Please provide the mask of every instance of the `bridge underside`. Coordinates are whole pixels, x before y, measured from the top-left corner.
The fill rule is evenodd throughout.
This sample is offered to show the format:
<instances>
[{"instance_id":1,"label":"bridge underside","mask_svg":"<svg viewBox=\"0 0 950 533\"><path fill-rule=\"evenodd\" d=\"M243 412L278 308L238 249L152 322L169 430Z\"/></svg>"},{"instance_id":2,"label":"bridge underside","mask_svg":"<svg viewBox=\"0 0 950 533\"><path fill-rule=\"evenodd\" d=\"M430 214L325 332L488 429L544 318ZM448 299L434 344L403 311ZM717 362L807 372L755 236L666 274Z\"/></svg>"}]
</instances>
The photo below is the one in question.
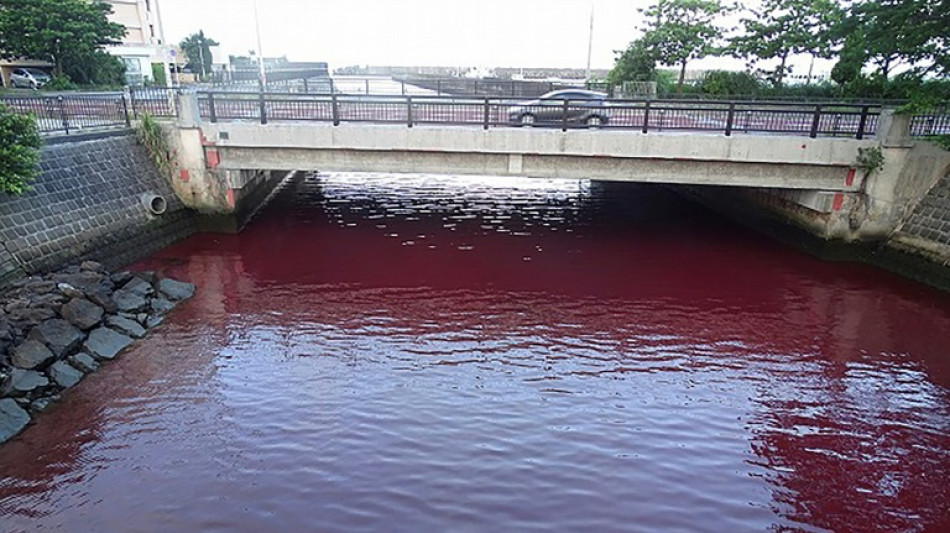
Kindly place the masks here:
<instances>
[{"instance_id":1,"label":"bridge underside","mask_svg":"<svg viewBox=\"0 0 950 533\"><path fill-rule=\"evenodd\" d=\"M331 149L323 148L255 148L218 146L219 169L230 170L258 169L263 170L287 170L310 169L324 171L513 175L541 178L559 178L694 185L718 185L835 191L856 191L861 185L849 177L850 168L843 166L831 166L777 163L681 160L652 158L627 158L596 156L428 151Z\"/></svg>"}]
</instances>

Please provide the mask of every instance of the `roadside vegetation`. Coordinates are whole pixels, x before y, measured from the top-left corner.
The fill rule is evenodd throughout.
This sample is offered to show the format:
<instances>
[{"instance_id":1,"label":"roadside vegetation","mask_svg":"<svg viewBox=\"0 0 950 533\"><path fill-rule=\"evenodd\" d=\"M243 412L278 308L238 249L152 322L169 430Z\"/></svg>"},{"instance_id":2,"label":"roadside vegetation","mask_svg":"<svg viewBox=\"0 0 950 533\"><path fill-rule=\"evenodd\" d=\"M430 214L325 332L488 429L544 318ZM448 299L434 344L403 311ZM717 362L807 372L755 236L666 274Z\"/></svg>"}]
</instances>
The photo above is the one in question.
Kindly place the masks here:
<instances>
[{"instance_id":1,"label":"roadside vegetation","mask_svg":"<svg viewBox=\"0 0 950 533\"><path fill-rule=\"evenodd\" d=\"M27 190L30 182L34 180L36 176L42 142L35 118L31 115L24 115L11 112L0 103L0 194L17 195Z\"/></svg>"},{"instance_id":2,"label":"roadside vegetation","mask_svg":"<svg viewBox=\"0 0 950 533\"><path fill-rule=\"evenodd\" d=\"M619 54L607 82L620 87L626 82L656 82L660 96L682 95L739 96L759 98L846 98L943 101L950 98L950 0L763 0L757 9L737 8L721 0L658 0L641 11L646 22L638 29L641 35ZM709 71L703 79L690 82L684 78L688 64L705 57L730 57L744 60L748 68L743 72ZM792 68L792 59L827 59L835 61L830 80L812 84L807 72ZM738 14L739 24L727 27L725 20L736 20Z\"/></svg>"}]
</instances>

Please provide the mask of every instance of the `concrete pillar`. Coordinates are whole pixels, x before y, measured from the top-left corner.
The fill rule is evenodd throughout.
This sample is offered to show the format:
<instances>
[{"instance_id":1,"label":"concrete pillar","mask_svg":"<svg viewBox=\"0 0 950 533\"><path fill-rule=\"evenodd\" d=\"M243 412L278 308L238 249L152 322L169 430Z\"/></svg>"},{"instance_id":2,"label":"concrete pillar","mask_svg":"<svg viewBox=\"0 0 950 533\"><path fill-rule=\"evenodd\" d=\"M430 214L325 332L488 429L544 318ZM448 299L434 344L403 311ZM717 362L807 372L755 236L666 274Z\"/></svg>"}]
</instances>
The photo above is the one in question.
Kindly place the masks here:
<instances>
[{"instance_id":1,"label":"concrete pillar","mask_svg":"<svg viewBox=\"0 0 950 533\"><path fill-rule=\"evenodd\" d=\"M911 115L907 114L898 114L891 110L882 110L881 114L878 120L876 132L876 139L879 140L884 148L908 148L912 146L912 139L910 133L910 127Z\"/></svg>"},{"instance_id":2,"label":"concrete pillar","mask_svg":"<svg viewBox=\"0 0 950 533\"><path fill-rule=\"evenodd\" d=\"M201 125L200 111L197 97L197 93L183 92L178 94L178 112L177 125L181 128L197 128Z\"/></svg>"}]
</instances>

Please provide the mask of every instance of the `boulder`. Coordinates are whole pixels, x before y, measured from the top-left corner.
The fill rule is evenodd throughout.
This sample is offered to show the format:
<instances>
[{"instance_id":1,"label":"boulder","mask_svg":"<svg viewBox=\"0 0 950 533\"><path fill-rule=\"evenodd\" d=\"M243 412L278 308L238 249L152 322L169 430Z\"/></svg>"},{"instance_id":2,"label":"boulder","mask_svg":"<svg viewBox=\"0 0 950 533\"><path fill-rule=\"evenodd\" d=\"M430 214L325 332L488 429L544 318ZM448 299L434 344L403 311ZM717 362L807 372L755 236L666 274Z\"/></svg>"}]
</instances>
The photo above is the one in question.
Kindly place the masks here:
<instances>
[{"instance_id":1,"label":"boulder","mask_svg":"<svg viewBox=\"0 0 950 533\"><path fill-rule=\"evenodd\" d=\"M56 396L38 398L38 399L32 401L30 405L30 410L35 413L40 413L44 412L50 408L55 402L59 400L59 395L54 395Z\"/></svg>"},{"instance_id":2,"label":"boulder","mask_svg":"<svg viewBox=\"0 0 950 533\"><path fill-rule=\"evenodd\" d=\"M150 329L154 328L162 324L164 319L162 316L154 315L148 317L145 323L145 326Z\"/></svg>"},{"instance_id":3,"label":"boulder","mask_svg":"<svg viewBox=\"0 0 950 533\"><path fill-rule=\"evenodd\" d=\"M8 317L10 321L24 328L30 328L39 324L56 316L56 312L48 308L17 308L8 311Z\"/></svg>"},{"instance_id":4,"label":"boulder","mask_svg":"<svg viewBox=\"0 0 950 533\"><path fill-rule=\"evenodd\" d=\"M79 265L80 271L103 272L103 266L101 263L94 261L84 261Z\"/></svg>"},{"instance_id":5,"label":"boulder","mask_svg":"<svg viewBox=\"0 0 950 533\"><path fill-rule=\"evenodd\" d=\"M145 281L154 286L158 280L158 276L155 271L140 271L135 274L136 277L140 278Z\"/></svg>"},{"instance_id":6,"label":"boulder","mask_svg":"<svg viewBox=\"0 0 950 533\"><path fill-rule=\"evenodd\" d=\"M141 278L136 276L123 286L122 290L142 296L148 296L154 293L154 289L150 283Z\"/></svg>"},{"instance_id":7,"label":"boulder","mask_svg":"<svg viewBox=\"0 0 950 533\"><path fill-rule=\"evenodd\" d=\"M111 328L124 334L136 338L142 338L146 333L145 328L138 322L122 316L109 316L106 320L106 324Z\"/></svg>"},{"instance_id":8,"label":"boulder","mask_svg":"<svg viewBox=\"0 0 950 533\"><path fill-rule=\"evenodd\" d=\"M88 354L83 352L79 352L69 358L70 364L80 370L86 373L96 372L99 368L99 365L93 357Z\"/></svg>"},{"instance_id":9,"label":"boulder","mask_svg":"<svg viewBox=\"0 0 950 533\"><path fill-rule=\"evenodd\" d=\"M155 298L150 301L150 306L153 311L158 314L164 314L173 309L176 304L164 298Z\"/></svg>"},{"instance_id":10,"label":"boulder","mask_svg":"<svg viewBox=\"0 0 950 533\"><path fill-rule=\"evenodd\" d=\"M84 350L99 360L112 360L123 350L133 342L131 338L106 327L100 327L91 332L84 345Z\"/></svg>"},{"instance_id":11,"label":"boulder","mask_svg":"<svg viewBox=\"0 0 950 533\"><path fill-rule=\"evenodd\" d=\"M195 286L190 283L181 282L168 278L163 278L158 283L158 290L161 295L165 296L168 300L177 301L191 298L195 292Z\"/></svg>"},{"instance_id":12,"label":"boulder","mask_svg":"<svg viewBox=\"0 0 950 533\"><path fill-rule=\"evenodd\" d=\"M6 381L0 388L0 394L7 396L11 396L27 394L38 388L49 386L49 381L46 376L37 371L14 368L11 371Z\"/></svg>"},{"instance_id":13,"label":"boulder","mask_svg":"<svg viewBox=\"0 0 950 533\"><path fill-rule=\"evenodd\" d=\"M51 278L59 284L67 284L80 290L87 290L99 285L105 280L105 276L99 272L84 271L86 272L66 273L56 273Z\"/></svg>"},{"instance_id":14,"label":"boulder","mask_svg":"<svg viewBox=\"0 0 950 533\"><path fill-rule=\"evenodd\" d=\"M88 330L101 322L105 313L101 307L83 298L75 298L66 303L61 310L62 317L77 327L83 330Z\"/></svg>"},{"instance_id":15,"label":"boulder","mask_svg":"<svg viewBox=\"0 0 950 533\"><path fill-rule=\"evenodd\" d=\"M145 296L121 289L113 293L112 297L116 304L119 311L126 312L138 312L146 308L149 302L143 297Z\"/></svg>"},{"instance_id":16,"label":"boulder","mask_svg":"<svg viewBox=\"0 0 950 533\"><path fill-rule=\"evenodd\" d=\"M120 272L114 273L110 276L110 280L117 286L121 286L129 282L135 275L128 271L122 271Z\"/></svg>"},{"instance_id":17,"label":"boulder","mask_svg":"<svg viewBox=\"0 0 950 533\"><path fill-rule=\"evenodd\" d=\"M0 400L0 443L5 442L25 428L30 421L30 417L29 413L19 406L15 400L7 398Z\"/></svg>"},{"instance_id":18,"label":"boulder","mask_svg":"<svg viewBox=\"0 0 950 533\"><path fill-rule=\"evenodd\" d=\"M58 283L57 287L60 293L71 298L78 298L83 296L83 291L67 283Z\"/></svg>"},{"instance_id":19,"label":"boulder","mask_svg":"<svg viewBox=\"0 0 950 533\"><path fill-rule=\"evenodd\" d=\"M54 353L42 342L35 340L26 340L18 346L12 351L11 362L13 366L23 369L32 369L40 366L55 358Z\"/></svg>"},{"instance_id":20,"label":"boulder","mask_svg":"<svg viewBox=\"0 0 950 533\"><path fill-rule=\"evenodd\" d=\"M65 320L59 319L50 319L33 328L28 335L29 339L43 342L53 353L57 358L61 358L69 353L82 342L83 336L81 332Z\"/></svg>"},{"instance_id":21,"label":"boulder","mask_svg":"<svg viewBox=\"0 0 950 533\"><path fill-rule=\"evenodd\" d=\"M107 314L114 314L118 312L118 305L112 297L112 291L105 287L100 286L95 288L85 291L85 295L88 300L104 309Z\"/></svg>"},{"instance_id":22,"label":"boulder","mask_svg":"<svg viewBox=\"0 0 950 533\"><path fill-rule=\"evenodd\" d=\"M83 378L83 372L73 367L64 361L59 361L50 366L47 372L51 379L58 385L63 388L69 388L77 384Z\"/></svg>"}]
</instances>

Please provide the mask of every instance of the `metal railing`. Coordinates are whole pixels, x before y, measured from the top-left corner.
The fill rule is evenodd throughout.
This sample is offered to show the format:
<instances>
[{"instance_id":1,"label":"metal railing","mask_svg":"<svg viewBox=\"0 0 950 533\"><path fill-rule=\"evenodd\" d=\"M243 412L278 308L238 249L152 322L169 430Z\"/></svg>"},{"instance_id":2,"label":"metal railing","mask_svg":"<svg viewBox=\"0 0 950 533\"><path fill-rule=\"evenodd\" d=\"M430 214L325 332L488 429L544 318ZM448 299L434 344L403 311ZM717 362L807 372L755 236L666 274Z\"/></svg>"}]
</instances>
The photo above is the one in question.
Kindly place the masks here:
<instances>
[{"instance_id":1,"label":"metal railing","mask_svg":"<svg viewBox=\"0 0 950 533\"><path fill-rule=\"evenodd\" d=\"M41 133L49 134L62 132L67 134L82 130L98 128L128 127L132 124L128 106L128 102L122 93L82 93L84 94L24 95L2 96L0 102L9 109L18 113L35 115Z\"/></svg>"},{"instance_id":2,"label":"metal railing","mask_svg":"<svg viewBox=\"0 0 950 533\"><path fill-rule=\"evenodd\" d=\"M911 118L910 132L912 137L923 137L941 135L950 135L950 105L946 105L927 112L916 114Z\"/></svg>"},{"instance_id":3,"label":"metal railing","mask_svg":"<svg viewBox=\"0 0 950 533\"><path fill-rule=\"evenodd\" d=\"M198 93L199 108L202 118L214 122L232 120L255 120L265 124L272 121L310 121L334 123L357 122L415 125L453 125L482 127L525 126L555 127L563 130L594 127L602 129L636 130L644 133L662 131L700 131L732 135L736 133L847 137L861 139L874 134L881 108L873 105L806 105L786 103L739 102L690 102L655 100L612 100L608 101L568 100L521 102L511 99L431 96L359 95L340 94L302 95L259 93L253 95L211 91Z\"/></svg>"}]
</instances>

